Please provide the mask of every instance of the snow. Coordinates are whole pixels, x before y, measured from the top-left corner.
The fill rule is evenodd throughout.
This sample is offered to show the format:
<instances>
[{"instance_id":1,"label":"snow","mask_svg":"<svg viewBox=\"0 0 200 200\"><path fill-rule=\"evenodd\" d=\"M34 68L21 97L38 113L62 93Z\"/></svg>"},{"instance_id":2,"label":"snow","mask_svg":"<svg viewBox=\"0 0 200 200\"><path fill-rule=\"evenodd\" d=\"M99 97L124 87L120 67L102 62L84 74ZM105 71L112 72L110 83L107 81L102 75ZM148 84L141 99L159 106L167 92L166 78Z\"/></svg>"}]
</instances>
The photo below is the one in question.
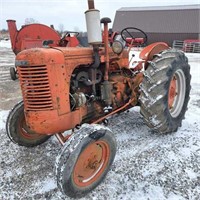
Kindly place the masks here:
<instances>
[{"instance_id":1,"label":"snow","mask_svg":"<svg viewBox=\"0 0 200 200\"><path fill-rule=\"evenodd\" d=\"M11 44L10 40L6 41L4 40L0 40L0 47L9 48L11 48Z\"/></svg>"},{"instance_id":2,"label":"snow","mask_svg":"<svg viewBox=\"0 0 200 200\"><path fill-rule=\"evenodd\" d=\"M39 190L40 193L47 192L56 188L57 186L56 182L55 181L55 180L48 178L46 180L42 182L42 186Z\"/></svg>"},{"instance_id":3,"label":"snow","mask_svg":"<svg viewBox=\"0 0 200 200\"><path fill-rule=\"evenodd\" d=\"M0 130L5 129L5 124L7 116L9 112L10 111L0 111Z\"/></svg>"},{"instance_id":4,"label":"snow","mask_svg":"<svg viewBox=\"0 0 200 200\"><path fill-rule=\"evenodd\" d=\"M191 91L189 104L185 119L176 133L161 135L153 133L144 123L139 111L139 107L132 108L129 112L125 112L110 118L108 127L115 133L118 146L116 157L114 162L104 181L95 189L81 200L105 200L103 199L116 200L120 199L125 200L174 200L199 199L200 193L200 113L200 54L187 54L191 68L192 79L191 82ZM55 200L70 199L62 194L57 187L54 170L55 160L62 150L54 136L45 143L35 148L27 148L18 146L10 142L6 134L5 127L6 118L9 112L8 110L14 105L13 98L9 99L2 88L0 87L1 100L0 111L0 134L1 138L0 147L0 199L4 200L33 199L42 200L46 199L51 200ZM9 81L6 85L7 93L14 93L17 103L19 99L17 91L13 91L11 87L13 82ZM8 42L0 41L0 53L10 51ZM8 66L13 62L14 54L9 63L8 60L6 56L1 59L6 60L6 66ZM0 74L0 80L4 80ZM4 106L4 98L7 99ZM6 105L11 102L9 106Z\"/></svg>"}]
</instances>

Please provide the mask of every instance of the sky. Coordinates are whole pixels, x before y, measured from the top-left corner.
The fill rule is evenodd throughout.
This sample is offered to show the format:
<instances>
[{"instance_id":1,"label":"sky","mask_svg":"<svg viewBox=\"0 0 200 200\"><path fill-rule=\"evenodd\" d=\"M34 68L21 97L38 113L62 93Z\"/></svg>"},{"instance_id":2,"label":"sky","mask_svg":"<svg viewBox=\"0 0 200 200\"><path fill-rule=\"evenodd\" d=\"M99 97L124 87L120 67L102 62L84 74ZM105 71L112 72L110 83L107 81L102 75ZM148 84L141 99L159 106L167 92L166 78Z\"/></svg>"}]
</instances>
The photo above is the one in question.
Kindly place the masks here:
<instances>
[{"instance_id":1,"label":"sky","mask_svg":"<svg viewBox=\"0 0 200 200\"><path fill-rule=\"evenodd\" d=\"M7 29L6 19L12 19L16 20L16 23L19 30L24 23L26 18L32 18L38 22L49 26L49 25L53 24L58 31L62 24L65 30L72 31L86 31L85 15L84 13L88 8L87 0L0 0L0 29ZM183 5L200 4L200 0L95 0L95 8L100 10L100 17L110 17L113 23L116 11L122 7L139 7L154 6L177 5ZM113 25L111 23L110 27Z\"/></svg>"}]
</instances>

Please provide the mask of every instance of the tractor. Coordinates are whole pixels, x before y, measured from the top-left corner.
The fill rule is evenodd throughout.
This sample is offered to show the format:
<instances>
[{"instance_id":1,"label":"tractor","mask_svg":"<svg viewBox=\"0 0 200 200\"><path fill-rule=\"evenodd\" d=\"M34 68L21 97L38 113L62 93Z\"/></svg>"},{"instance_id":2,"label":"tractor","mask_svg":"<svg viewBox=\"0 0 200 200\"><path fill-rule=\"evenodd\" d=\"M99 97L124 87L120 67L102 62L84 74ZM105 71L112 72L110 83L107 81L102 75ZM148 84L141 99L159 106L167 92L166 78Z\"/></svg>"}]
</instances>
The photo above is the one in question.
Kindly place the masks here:
<instances>
[{"instance_id":1,"label":"tractor","mask_svg":"<svg viewBox=\"0 0 200 200\"><path fill-rule=\"evenodd\" d=\"M124 112L135 106L140 106L140 111L147 125L154 131L163 134L175 132L181 125L186 112L189 99L191 74L187 58L182 51L170 48L166 43L160 42L151 44L143 49L139 56L141 60L134 66L129 66L129 55L131 47L135 39L134 28L129 27L124 29L114 39L110 46L108 24L112 21L107 17L100 19L100 11L95 9L94 0L88 0L88 9L85 13L89 47L58 47L46 46L42 48L34 48L21 51L16 55L15 66L17 67L23 100L14 106L7 117L6 130L10 140L19 145L27 147L33 147L42 144L54 134L63 147L56 160L56 175L58 188L66 195L77 198L84 196L100 184L108 172L114 160L117 148L115 136L110 129L105 126L109 117L117 113ZM103 42L101 27L103 25Z\"/></svg>"},{"instance_id":2,"label":"tractor","mask_svg":"<svg viewBox=\"0 0 200 200\"><path fill-rule=\"evenodd\" d=\"M62 36L55 30L53 25L49 27L43 24L36 23L32 24L23 25L20 30L17 30L16 24L16 20L7 20L8 28L11 41L11 43L12 49L15 55L16 55L23 50L27 49L32 48L42 47L46 45L54 47L75 47L80 45L78 38L79 33L78 32L70 31L66 31ZM11 66L10 71L10 75L12 80L16 80L18 77L17 68Z\"/></svg>"}]
</instances>

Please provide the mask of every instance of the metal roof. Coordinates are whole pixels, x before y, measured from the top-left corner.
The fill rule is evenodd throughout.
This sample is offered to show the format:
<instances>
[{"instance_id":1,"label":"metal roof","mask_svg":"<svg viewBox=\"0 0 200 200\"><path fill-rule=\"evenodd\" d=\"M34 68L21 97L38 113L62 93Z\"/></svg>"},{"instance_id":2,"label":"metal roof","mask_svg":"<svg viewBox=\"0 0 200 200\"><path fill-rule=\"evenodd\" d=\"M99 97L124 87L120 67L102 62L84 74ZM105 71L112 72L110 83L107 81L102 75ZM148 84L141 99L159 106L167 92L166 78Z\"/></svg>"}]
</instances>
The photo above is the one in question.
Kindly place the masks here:
<instances>
[{"instance_id":1,"label":"metal roof","mask_svg":"<svg viewBox=\"0 0 200 200\"><path fill-rule=\"evenodd\" d=\"M186 9L187 10L191 10L200 9L200 4L195 4L191 5L181 5L165 6L157 6L141 7L123 7L117 10L118 11L149 11L164 10L182 10Z\"/></svg>"}]
</instances>

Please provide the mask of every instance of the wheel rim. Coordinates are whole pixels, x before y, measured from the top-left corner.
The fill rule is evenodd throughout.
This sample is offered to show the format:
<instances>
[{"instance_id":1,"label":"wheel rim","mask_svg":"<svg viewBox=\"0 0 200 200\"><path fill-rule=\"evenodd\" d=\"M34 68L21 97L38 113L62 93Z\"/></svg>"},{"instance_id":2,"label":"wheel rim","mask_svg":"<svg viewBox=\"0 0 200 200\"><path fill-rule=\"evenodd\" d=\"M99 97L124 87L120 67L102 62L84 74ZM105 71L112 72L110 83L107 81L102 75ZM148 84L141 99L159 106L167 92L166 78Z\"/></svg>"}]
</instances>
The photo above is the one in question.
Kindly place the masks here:
<instances>
[{"instance_id":1,"label":"wheel rim","mask_svg":"<svg viewBox=\"0 0 200 200\"><path fill-rule=\"evenodd\" d=\"M182 70L177 70L174 74L171 80L169 88L168 97L168 105L171 116L175 118L176 117L179 115L182 109L185 97L186 89L186 79L184 74Z\"/></svg>"},{"instance_id":2,"label":"wheel rim","mask_svg":"<svg viewBox=\"0 0 200 200\"><path fill-rule=\"evenodd\" d=\"M98 179L105 170L108 164L109 159L110 155L110 149L107 143L106 142L101 140L102 141L97 141L90 144L82 151L75 165L73 175L73 179L75 184L79 187L86 187L98 180Z\"/></svg>"},{"instance_id":3,"label":"wheel rim","mask_svg":"<svg viewBox=\"0 0 200 200\"><path fill-rule=\"evenodd\" d=\"M18 125L18 131L22 138L23 137L24 139L31 140L35 140L40 139L44 137L44 135L38 134L32 131L27 127L25 119L25 116L22 114L20 117Z\"/></svg>"}]
</instances>

